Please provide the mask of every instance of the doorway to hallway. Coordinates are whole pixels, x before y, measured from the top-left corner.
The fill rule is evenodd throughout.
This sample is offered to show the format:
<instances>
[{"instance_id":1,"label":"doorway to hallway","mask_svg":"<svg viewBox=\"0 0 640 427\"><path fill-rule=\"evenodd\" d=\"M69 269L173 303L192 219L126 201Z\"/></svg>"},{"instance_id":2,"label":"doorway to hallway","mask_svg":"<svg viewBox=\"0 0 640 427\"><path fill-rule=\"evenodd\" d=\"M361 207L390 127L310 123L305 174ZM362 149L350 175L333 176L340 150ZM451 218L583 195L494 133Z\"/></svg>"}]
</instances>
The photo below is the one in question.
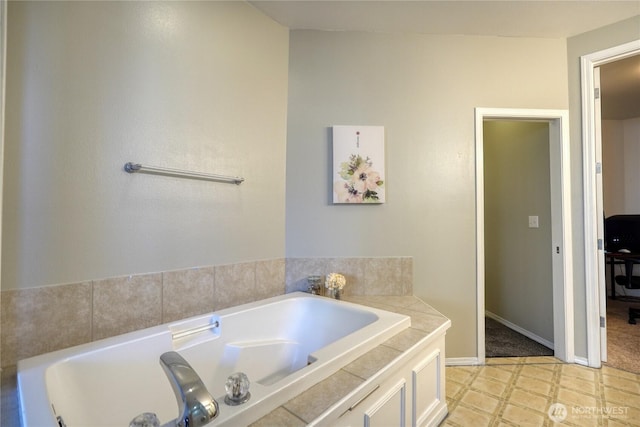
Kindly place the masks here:
<instances>
[{"instance_id":1,"label":"doorway to hallway","mask_svg":"<svg viewBox=\"0 0 640 427\"><path fill-rule=\"evenodd\" d=\"M551 202L549 124L545 121L528 121L491 119L483 122L484 152L485 266L485 349L486 357L513 357L543 355L553 355L553 279L551 241L552 217Z\"/></svg>"},{"instance_id":2,"label":"doorway to hallway","mask_svg":"<svg viewBox=\"0 0 640 427\"><path fill-rule=\"evenodd\" d=\"M573 346L573 316L572 271L570 261L572 252L571 241L570 195L568 141L568 115L566 111L550 110L493 109L477 108L476 113L476 206L477 228L477 285L478 363L483 364L486 357L485 314L492 314L510 324L518 326L516 322L528 325L527 318L536 318L535 314L529 313L513 322L509 317L517 311L498 292L496 296L491 295L495 274L492 263L502 264L497 270L502 291L509 293L517 299L519 304L526 304L527 297L537 293L547 298L548 313L544 319L547 323L544 337L532 332L535 337L553 346L556 356L562 360L572 362L574 357ZM546 151L546 183L535 187L547 187L547 213L521 212L512 215L492 211L489 202L486 210L487 192L486 179L492 186L504 186L515 180L514 176L494 177L485 164L485 128L486 122L506 122L508 128L516 122L526 122L546 134L548 143L542 151ZM526 247L505 262L494 261L510 251L527 233L535 239L545 233L539 233L541 216L548 227L546 239L538 239L535 258ZM496 246L487 233L487 226L511 222L510 229ZM520 273L537 275L539 269L539 276L536 280L541 286L535 286L530 283L518 288L516 284ZM542 329L535 325L521 328L529 332ZM504 317L489 310L493 308L508 314ZM540 264L545 257L548 261L543 269ZM511 173L519 177L520 173L517 169ZM527 195L532 196L533 190L527 190ZM511 236L513 244L507 244ZM524 227L520 220L524 219Z\"/></svg>"}]
</instances>

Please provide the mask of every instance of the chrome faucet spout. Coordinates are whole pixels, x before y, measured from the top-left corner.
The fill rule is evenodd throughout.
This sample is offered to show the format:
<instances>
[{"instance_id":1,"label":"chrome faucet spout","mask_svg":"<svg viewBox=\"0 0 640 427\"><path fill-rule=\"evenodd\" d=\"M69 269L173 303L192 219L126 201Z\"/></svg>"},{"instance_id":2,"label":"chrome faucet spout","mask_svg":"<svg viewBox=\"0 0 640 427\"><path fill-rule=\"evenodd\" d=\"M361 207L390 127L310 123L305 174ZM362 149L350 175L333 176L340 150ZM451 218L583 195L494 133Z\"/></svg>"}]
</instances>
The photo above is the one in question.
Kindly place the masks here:
<instances>
[{"instance_id":1,"label":"chrome faucet spout","mask_svg":"<svg viewBox=\"0 0 640 427\"><path fill-rule=\"evenodd\" d=\"M176 427L195 427L204 426L218 416L219 410L218 404L206 388L204 384L196 372L180 354L173 351L164 353L160 357L160 363L163 369L170 381L180 408L180 414L175 421Z\"/></svg>"}]
</instances>

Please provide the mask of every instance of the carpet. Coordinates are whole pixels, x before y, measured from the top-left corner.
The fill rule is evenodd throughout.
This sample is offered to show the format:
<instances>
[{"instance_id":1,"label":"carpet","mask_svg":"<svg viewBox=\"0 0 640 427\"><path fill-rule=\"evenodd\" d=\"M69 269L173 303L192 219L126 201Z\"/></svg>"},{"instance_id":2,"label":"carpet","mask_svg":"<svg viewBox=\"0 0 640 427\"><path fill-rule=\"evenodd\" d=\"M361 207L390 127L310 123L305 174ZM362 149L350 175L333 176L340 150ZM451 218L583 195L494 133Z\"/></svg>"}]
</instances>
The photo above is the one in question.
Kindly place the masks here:
<instances>
[{"instance_id":1,"label":"carpet","mask_svg":"<svg viewBox=\"0 0 640 427\"><path fill-rule=\"evenodd\" d=\"M636 307L640 307L640 299L631 300L620 296L615 300L608 298L607 303L607 360L606 365L638 374L640 374L640 319L637 320L637 324L628 324L628 308L631 306Z\"/></svg>"},{"instance_id":2,"label":"carpet","mask_svg":"<svg viewBox=\"0 0 640 427\"><path fill-rule=\"evenodd\" d=\"M537 356L551 356L554 354L553 350L507 327L491 318L485 317L485 353L486 357L514 357Z\"/></svg>"}]
</instances>

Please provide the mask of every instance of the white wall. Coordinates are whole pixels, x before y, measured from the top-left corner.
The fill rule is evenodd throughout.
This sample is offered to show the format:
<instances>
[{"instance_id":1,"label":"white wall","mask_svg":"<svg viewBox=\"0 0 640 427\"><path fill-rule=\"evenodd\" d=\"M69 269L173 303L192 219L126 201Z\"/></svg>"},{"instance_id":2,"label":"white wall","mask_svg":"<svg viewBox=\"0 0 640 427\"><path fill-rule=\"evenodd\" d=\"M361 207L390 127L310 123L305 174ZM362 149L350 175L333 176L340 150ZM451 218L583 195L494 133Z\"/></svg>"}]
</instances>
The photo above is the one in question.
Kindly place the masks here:
<instances>
[{"instance_id":1,"label":"white wall","mask_svg":"<svg viewBox=\"0 0 640 427\"><path fill-rule=\"evenodd\" d=\"M603 182L603 201L605 217L625 213L625 185L624 148L624 132L623 121L619 120L602 120L601 124L602 146Z\"/></svg>"},{"instance_id":2,"label":"white wall","mask_svg":"<svg viewBox=\"0 0 640 427\"><path fill-rule=\"evenodd\" d=\"M552 244L549 131L549 124L541 122L499 121L485 121L483 141L484 146L485 254L485 306L486 310L550 342L554 342L552 257L550 249ZM530 228L528 224L528 216L538 216L539 228Z\"/></svg>"},{"instance_id":3,"label":"white wall","mask_svg":"<svg viewBox=\"0 0 640 427\"><path fill-rule=\"evenodd\" d=\"M640 118L634 118L623 120L602 120L602 136L604 201L605 215L609 216L619 214L640 214L640 193L638 185L640 181L640 171L637 161L640 157Z\"/></svg>"},{"instance_id":4,"label":"white wall","mask_svg":"<svg viewBox=\"0 0 640 427\"><path fill-rule=\"evenodd\" d=\"M244 2L10 2L8 16L8 57L2 265L2 289L14 289L181 268L284 256L286 107L288 72L288 31ZM122 171L127 161L207 172L245 176L246 182L240 186L146 175L130 175Z\"/></svg>"},{"instance_id":5,"label":"white wall","mask_svg":"<svg viewBox=\"0 0 640 427\"><path fill-rule=\"evenodd\" d=\"M638 167L640 156L640 118L635 118L622 121L623 130L624 152L624 171L625 185L624 187L625 213L640 214L640 168Z\"/></svg>"},{"instance_id":6,"label":"white wall","mask_svg":"<svg viewBox=\"0 0 640 427\"><path fill-rule=\"evenodd\" d=\"M640 214L640 192L639 188L640 174L637 164L640 157L640 118L622 120L602 120L603 191L604 207L606 217L619 214ZM640 290L630 290L616 286L616 292L640 297ZM607 270L606 278L608 287L607 294L610 294L610 275ZM620 266L615 274L625 274Z\"/></svg>"},{"instance_id":7,"label":"white wall","mask_svg":"<svg viewBox=\"0 0 640 427\"><path fill-rule=\"evenodd\" d=\"M458 36L402 35L343 32L292 31L290 35L290 70L287 157L287 256L382 256L405 255L414 257L414 293L432 304L453 320L453 325L447 336L447 357L470 357L476 355L475 196L474 107L567 109L566 49L565 40ZM386 205L331 205L331 128L333 124L384 125L386 134Z\"/></svg>"},{"instance_id":8,"label":"white wall","mask_svg":"<svg viewBox=\"0 0 640 427\"><path fill-rule=\"evenodd\" d=\"M585 270L584 256L580 256L578 249L584 247L584 224L583 171L583 156L580 57L584 55L593 53L640 39L640 15L602 28L569 38L567 42L567 57L568 65L570 112L570 140L572 184L573 246L576 250L573 266L575 287L574 296L575 354L579 357L587 357L587 352Z\"/></svg>"}]
</instances>

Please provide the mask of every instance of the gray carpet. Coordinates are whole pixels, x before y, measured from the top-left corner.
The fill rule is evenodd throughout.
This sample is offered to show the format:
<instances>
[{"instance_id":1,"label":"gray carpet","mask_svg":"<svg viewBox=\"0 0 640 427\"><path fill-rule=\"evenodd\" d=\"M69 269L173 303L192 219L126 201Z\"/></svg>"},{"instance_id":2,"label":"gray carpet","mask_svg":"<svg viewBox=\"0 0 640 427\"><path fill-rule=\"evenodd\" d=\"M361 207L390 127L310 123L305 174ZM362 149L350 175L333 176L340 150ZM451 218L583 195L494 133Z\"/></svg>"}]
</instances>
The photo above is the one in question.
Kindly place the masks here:
<instances>
[{"instance_id":1,"label":"gray carpet","mask_svg":"<svg viewBox=\"0 0 640 427\"><path fill-rule=\"evenodd\" d=\"M485 351L486 357L515 357L538 356L551 356L554 354L553 350L528 338L490 318L485 317Z\"/></svg>"},{"instance_id":2,"label":"gray carpet","mask_svg":"<svg viewBox=\"0 0 640 427\"><path fill-rule=\"evenodd\" d=\"M607 347L608 359L606 363L609 366L640 374L640 329L640 319L636 325L628 323L628 307L640 307L640 300L633 298L626 298L620 295L616 300L608 299L607 304Z\"/></svg>"}]
</instances>

